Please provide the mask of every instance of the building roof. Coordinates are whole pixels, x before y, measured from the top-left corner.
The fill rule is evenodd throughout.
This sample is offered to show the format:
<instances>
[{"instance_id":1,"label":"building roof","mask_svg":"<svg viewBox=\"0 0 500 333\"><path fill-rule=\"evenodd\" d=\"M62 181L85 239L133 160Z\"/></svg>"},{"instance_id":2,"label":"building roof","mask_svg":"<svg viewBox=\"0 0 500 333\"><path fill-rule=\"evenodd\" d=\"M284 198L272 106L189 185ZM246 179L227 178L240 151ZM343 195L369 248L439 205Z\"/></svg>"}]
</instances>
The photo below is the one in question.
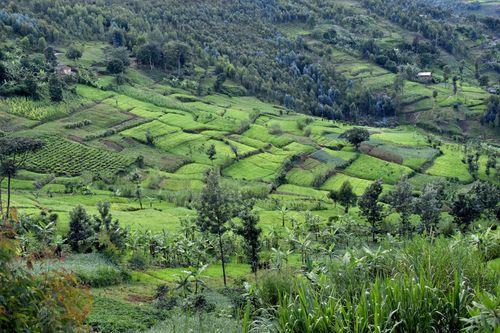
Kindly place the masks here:
<instances>
[{"instance_id":1,"label":"building roof","mask_svg":"<svg viewBox=\"0 0 500 333\"><path fill-rule=\"evenodd\" d=\"M420 72L416 75L419 77L428 77L432 76L432 72Z\"/></svg>"}]
</instances>

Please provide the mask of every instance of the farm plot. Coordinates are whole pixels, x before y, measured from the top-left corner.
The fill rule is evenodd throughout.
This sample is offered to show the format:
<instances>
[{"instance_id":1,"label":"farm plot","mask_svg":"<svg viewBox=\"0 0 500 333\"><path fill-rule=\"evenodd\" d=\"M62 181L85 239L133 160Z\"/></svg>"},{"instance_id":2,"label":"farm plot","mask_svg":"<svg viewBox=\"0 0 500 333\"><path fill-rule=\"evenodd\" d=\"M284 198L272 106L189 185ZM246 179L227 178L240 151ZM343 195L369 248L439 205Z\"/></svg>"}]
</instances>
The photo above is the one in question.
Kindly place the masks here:
<instances>
[{"instance_id":1,"label":"farm plot","mask_svg":"<svg viewBox=\"0 0 500 333\"><path fill-rule=\"evenodd\" d=\"M440 147L443 155L439 157L435 160L433 164L427 171L428 174L436 176L440 176L450 178L457 178L461 182L465 183L469 183L473 181L473 177L469 174L467 166L463 161L464 157L463 151L461 147L457 145L450 144L446 144Z\"/></svg>"},{"instance_id":2,"label":"farm plot","mask_svg":"<svg viewBox=\"0 0 500 333\"><path fill-rule=\"evenodd\" d=\"M156 118L162 115L166 110L149 103L144 102L130 97L125 95L116 94L102 102L112 106L120 109L129 111L134 114L141 117L146 118Z\"/></svg>"},{"instance_id":3,"label":"farm plot","mask_svg":"<svg viewBox=\"0 0 500 333\"><path fill-rule=\"evenodd\" d=\"M34 120L43 121L57 118L65 116L83 107L89 100L80 96L70 95L65 98L65 101L56 103L45 100L36 101L23 97L13 97L0 100L0 110L8 113Z\"/></svg>"},{"instance_id":4,"label":"farm plot","mask_svg":"<svg viewBox=\"0 0 500 333\"><path fill-rule=\"evenodd\" d=\"M291 195L321 200L328 200L328 191L322 191L310 188L311 187L305 187L289 184L284 184L279 187L276 191L277 194Z\"/></svg>"},{"instance_id":5,"label":"farm plot","mask_svg":"<svg viewBox=\"0 0 500 333\"><path fill-rule=\"evenodd\" d=\"M116 125L121 124L133 118L133 116L111 106L106 104L97 104L72 114L69 116L56 121L46 122L34 128L38 135L41 133L46 133L52 135L57 133L66 136L78 137L82 138L92 134L101 132Z\"/></svg>"},{"instance_id":6,"label":"farm plot","mask_svg":"<svg viewBox=\"0 0 500 333\"><path fill-rule=\"evenodd\" d=\"M188 114L180 114L170 113L161 117L159 120L169 125L174 126L180 127L185 130L195 131L210 130L217 130L218 128L212 125L202 123L195 120L192 115Z\"/></svg>"},{"instance_id":7,"label":"farm plot","mask_svg":"<svg viewBox=\"0 0 500 333\"><path fill-rule=\"evenodd\" d=\"M439 153L438 150L428 147L422 147L402 146L391 144L364 144L361 148L364 153L377 158L387 161L405 165L413 169L417 169L433 159Z\"/></svg>"},{"instance_id":8,"label":"farm plot","mask_svg":"<svg viewBox=\"0 0 500 333\"><path fill-rule=\"evenodd\" d=\"M324 163L328 163L334 165L339 168L347 166L351 162L356 159L358 154L353 152L332 150L327 148L319 149L310 156L315 159Z\"/></svg>"},{"instance_id":9,"label":"farm plot","mask_svg":"<svg viewBox=\"0 0 500 333\"><path fill-rule=\"evenodd\" d=\"M387 129L382 132L372 133L370 140L371 143L380 143L380 141L384 141L393 143L398 145L413 146L427 146L427 138L418 131L405 128L400 129L392 130Z\"/></svg>"},{"instance_id":10,"label":"farm plot","mask_svg":"<svg viewBox=\"0 0 500 333\"><path fill-rule=\"evenodd\" d=\"M268 153L262 153L248 157L233 164L224 170L223 175L236 179L249 180L254 180L271 181L276 176L287 156L285 155L275 155Z\"/></svg>"},{"instance_id":11,"label":"farm plot","mask_svg":"<svg viewBox=\"0 0 500 333\"><path fill-rule=\"evenodd\" d=\"M355 194L359 196L363 194L365 190L373 181L358 178L347 175L342 173L339 173L329 178L321 187L320 190L332 191L336 191L340 190L341 186L345 181L349 181L352 187ZM392 187L391 185L383 184L384 191L390 190Z\"/></svg>"},{"instance_id":12,"label":"farm plot","mask_svg":"<svg viewBox=\"0 0 500 333\"><path fill-rule=\"evenodd\" d=\"M131 158L109 151L93 148L60 138L56 137L44 137L45 146L40 150L27 158L27 168L37 172L50 173L54 173L58 175L67 175L72 176L79 175L85 172L91 172L95 174L113 174L126 169L134 161Z\"/></svg>"},{"instance_id":13,"label":"farm plot","mask_svg":"<svg viewBox=\"0 0 500 333\"><path fill-rule=\"evenodd\" d=\"M289 183L295 185L306 187L313 187L318 180L328 174L335 166L332 164L323 163L317 160L312 158L308 158L297 166L288 172L286 178Z\"/></svg>"},{"instance_id":14,"label":"farm plot","mask_svg":"<svg viewBox=\"0 0 500 333\"><path fill-rule=\"evenodd\" d=\"M211 165L212 163L207 155L207 151L210 146L214 145L216 153L213 163L215 165L227 165L233 159L235 159L235 155L230 146L221 141L215 140L210 140L207 138L200 135L202 138L192 141L182 143L171 148L168 151L174 155L185 156L197 163ZM184 135L188 133L183 133Z\"/></svg>"},{"instance_id":15,"label":"farm plot","mask_svg":"<svg viewBox=\"0 0 500 333\"><path fill-rule=\"evenodd\" d=\"M154 120L150 122L139 126L131 128L121 132L122 136L131 137L137 140L144 142L146 141L146 134L150 132L150 135L156 139L160 137L172 134L180 131L180 128L169 125L157 120Z\"/></svg>"},{"instance_id":16,"label":"farm plot","mask_svg":"<svg viewBox=\"0 0 500 333\"><path fill-rule=\"evenodd\" d=\"M364 179L373 180L382 179L384 183L391 184L396 184L403 175L410 175L414 173L413 169L394 163L388 162L366 155L362 155L349 166L345 169L345 173L348 175Z\"/></svg>"},{"instance_id":17,"label":"farm plot","mask_svg":"<svg viewBox=\"0 0 500 333\"><path fill-rule=\"evenodd\" d=\"M278 147L283 147L292 142L293 142L293 139L285 135L274 135L269 133L269 129L263 126L259 125L252 125L249 130L248 130L242 135L253 139L270 143Z\"/></svg>"}]
</instances>

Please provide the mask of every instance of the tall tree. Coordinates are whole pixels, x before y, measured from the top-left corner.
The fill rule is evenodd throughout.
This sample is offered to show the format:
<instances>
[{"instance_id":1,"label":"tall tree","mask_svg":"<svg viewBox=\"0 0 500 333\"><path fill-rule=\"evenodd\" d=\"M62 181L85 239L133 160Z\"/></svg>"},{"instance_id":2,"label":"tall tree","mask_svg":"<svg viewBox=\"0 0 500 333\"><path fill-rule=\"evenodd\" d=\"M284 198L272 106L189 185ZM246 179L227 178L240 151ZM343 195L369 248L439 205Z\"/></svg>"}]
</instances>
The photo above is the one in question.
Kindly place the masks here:
<instances>
[{"instance_id":1,"label":"tall tree","mask_svg":"<svg viewBox=\"0 0 500 333\"><path fill-rule=\"evenodd\" d=\"M82 253L90 251L93 243L95 234L90 216L87 213L83 207L80 205L71 210L70 215L69 230L67 236L67 241L73 251L80 253Z\"/></svg>"},{"instance_id":2,"label":"tall tree","mask_svg":"<svg viewBox=\"0 0 500 333\"><path fill-rule=\"evenodd\" d=\"M330 195L331 198L338 202L343 206L344 206L344 212L347 214L349 211L350 206L355 205L357 201L357 197L353 191L351 184L349 181L345 181L337 192Z\"/></svg>"},{"instance_id":3,"label":"tall tree","mask_svg":"<svg viewBox=\"0 0 500 333\"><path fill-rule=\"evenodd\" d=\"M61 80L56 74L52 74L49 78L48 84L50 97L53 102L59 102L63 100L63 85Z\"/></svg>"},{"instance_id":4,"label":"tall tree","mask_svg":"<svg viewBox=\"0 0 500 333\"><path fill-rule=\"evenodd\" d=\"M7 198L6 213L4 214L4 218L8 218L10 213L11 195L11 181L16 175L19 169L23 167L29 154L42 148L43 144L41 140L24 137L0 137L0 185L4 178L7 178ZM2 211L1 190L0 186L0 212Z\"/></svg>"},{"instance_id":5,"label":"tall tree","mask_svg":"<svg viewBox=\"0 0 500 333\"><path fill-rule=\"evenodd\" d=\"M377 241L376 240L376 235L379 231L379 224L382 220L382 207L379 203L379 198L382 192L382 180L377 180L368 187L360 198L358 203L361 213L371 225L372 237L373 242Z\"/></svg>"},{"instance_id":6,"label":"tall tree","mask_svg":"<svg viewBox=\"0 0 500 333\"><path fill-rule=\"evenodd\" d=\"M409 219L414 208L413 204L414 202L412 193L413 189L412 185L410 184L406 175L404 175L400 180L391 194L390 199L390 203L393 209L399 214L401 219L401 223L400 234L403 236L407 236L411 234L411 227L409 221Z\"/></svg>"},{"instance_id":7,"label":"tall tree","mask_svg":"<svg viewBox=\"0 0 500 333\"><path fill-rule=\"evenodd\" d=\"M261 228L257 226L259 219L258 215L253 212L254 201L249 201L243 205L242 209L238 215L242 222L242 226L238 230L238 234L242 236L246 241L245 245L248 258L251 264L252 271L257 278L257 272L259 260L259 251L261 246L260 237L262 232Z\"/></svg>"},{"instance_id":8,"label":"tall tree","mask_svg":"<svg viewBox=\"0 0 500 333\"><path fill-rule=\"evenodd\" d=\"M437 183L430 183L425 186L421 195L415 202L415 212L420 216L421 224L420 229L429 232L436 228L439 221L442 208L443 205L442 196L440 193L442 190L441 185Z\"/></svg>"},{"instance_id":9,"label":"tall tree","mask_svg":"<svg viewBox=\"0 0 500 333\"><path fill-rule=\"evenodd\" d=\"M225 258L223 242L223 236L230 228L228 224L236 214L236 207L239 200L237 199L238 195L225 187L220 182L219 170L211 169L207 175L205 181L206 184L201 194L197 207L198 216L196 221L201 231L208 232L217 236L218 240L224 283L225 287L227 284L227 280L225 266Z\"/></svg>"},{"instance_id":10,"label":"tall tree","mask_svg":"<svg viewBox=\"0 0 500 333\"><path fill-rule=\"evenodd\" d=\"M214 165L214 161L216 157L216 149L214 144L211 144L208 148L206 152L207 157L208 157L211 162L212 166Z\"/></svg>"}]
</instances>

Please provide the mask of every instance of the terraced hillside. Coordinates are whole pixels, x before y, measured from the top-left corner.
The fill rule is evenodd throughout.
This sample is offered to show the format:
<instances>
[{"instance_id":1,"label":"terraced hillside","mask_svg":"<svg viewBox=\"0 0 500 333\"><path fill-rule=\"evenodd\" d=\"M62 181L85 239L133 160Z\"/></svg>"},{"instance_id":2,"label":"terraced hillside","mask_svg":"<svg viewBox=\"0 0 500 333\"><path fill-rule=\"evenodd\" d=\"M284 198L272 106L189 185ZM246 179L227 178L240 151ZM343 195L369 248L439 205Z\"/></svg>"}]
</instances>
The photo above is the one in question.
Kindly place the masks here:
<instances>
[{"instance_id":1,"label":"terraced hillside","mask_svg":"<svg viewBox=\"0 0 500 333\"><path fill-rule=\"evenodd\" d=\"M15 205L26 212L35 211L41 207L56 207L64 221L75 203L83 203L89 211L95 211L95 203L104 200L111 201L117 217L127 225L138 228L177 230L183 217L193 214L189 201L202 189L205 172L214 166L220 168L226 182L260 197L262 224L270 229L277 221L271 218L278 207L287 206L291 217L302 219L302 212L310 210L326 219L338 209L329 198L329 192L338 190L347 179L353 185L355 194L360 195L375 180L382 179L387 192L406 174L418 190L426 183L441 177L456 180L460 186L470 184L473 179L464 160L464 147L410 126L401 126L393 128L369 127L370 139L357 150L343 138L342 134L355 126L296 113L282 107L262 102L253 97L231 97L219 94L197 97L184 90L152 79L139 70L127 69L126 76L131 84L119 86L104 85L111 77L101 76L97 87L77 85L75 99L85 101L69 113L60 109L53 120L35 124L30 120L32 112L21 115L16 111L3 112L3 117L17 124L16 135L43 138L46 147L28 158L25 171L14 181ZM140 211L127 175L135 169L140 175L140 185L144 193L145 209ZM485 173L487 155L481 155L479 178L499 183L497 171ZM45 184L43 174L54 174L56 178Z\"/></svg>"}]
</instances>

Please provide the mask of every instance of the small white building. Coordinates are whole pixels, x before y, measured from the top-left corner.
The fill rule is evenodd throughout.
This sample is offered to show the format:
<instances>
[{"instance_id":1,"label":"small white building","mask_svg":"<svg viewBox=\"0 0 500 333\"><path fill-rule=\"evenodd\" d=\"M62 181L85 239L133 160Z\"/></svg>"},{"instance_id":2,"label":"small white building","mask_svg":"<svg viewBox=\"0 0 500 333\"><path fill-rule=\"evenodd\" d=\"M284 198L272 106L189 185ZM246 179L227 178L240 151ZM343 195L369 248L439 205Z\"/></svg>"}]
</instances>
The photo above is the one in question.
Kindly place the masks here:
<instances>
[{"instance_id":1,"label":"small white building","mask_svg":"<svg viewBox=\"0 0 500 333\"><path fill-rule=\"evenodd\" d=\"M432 76L432 72L421 72L417 73L417 78L420 79L432 79L433 75Z\"/></svg>"}]
</instances>

